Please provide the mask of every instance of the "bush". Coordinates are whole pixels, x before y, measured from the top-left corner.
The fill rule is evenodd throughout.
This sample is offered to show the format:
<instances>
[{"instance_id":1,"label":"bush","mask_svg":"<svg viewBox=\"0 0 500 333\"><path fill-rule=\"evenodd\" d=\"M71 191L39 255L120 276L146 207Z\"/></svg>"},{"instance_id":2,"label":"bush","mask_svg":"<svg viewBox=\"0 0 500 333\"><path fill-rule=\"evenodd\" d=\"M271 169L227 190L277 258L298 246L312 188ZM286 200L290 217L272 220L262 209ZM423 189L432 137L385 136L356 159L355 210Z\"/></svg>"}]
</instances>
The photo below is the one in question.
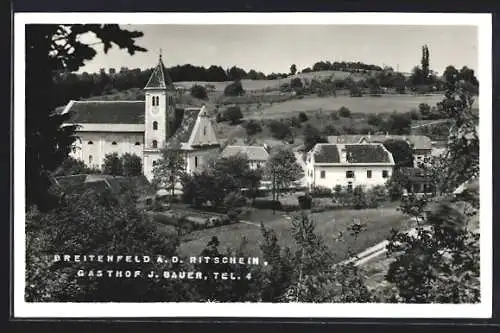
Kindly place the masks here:
<instances>
[{"instance_id":1,"label":"bush","mask_svg":"<svg viewBox=\"0 0 500 333\"><path fill-rule=\"evenodd\" d=\"M340 108L338 112L339 112L340 117L348 118L351 117L351 112L348 108L343 106L343 107Z\"/></svg>"},{"instance_id":2,"label":"bush","mask_svg":"<svg viewBox=\"0 0 500 333\"><path fill-rule=\"evenodd\" d=\"M191 96L200 99L207 99L208 97L206 88L200 85L199 85L196 84L191 87L190 92Z\"/></svg>"},{"instance_id":3,"label":"bush","mask_svg":"<svg viewBox=\"0 0 500 333\"><path fill-rule=\"evenodd\" d=\"M326 198L324 197L331 198L332 196L332 190L328 188L319 186L315 186L317 187L313 187L311 191L311 196L315 198Z\"/></svg>"},{"instance_id":4,"label":"bush","mask_svg":"<svg viewBox=\"0 0 500 333\"><path fill-rule=\"evenodd\" d=\"M271 130L273 137L280 140L284 140L286 138L291 136L291 132L290 127L286 124L282 122L275 120L274 120L269 123L270 132Z\"/></svg>"},{"instance_id":5,"label":"bush","mask_svg":"<svg viewBox=\"0 0 500 333\"><path fill-rule=\"evenodd\" d=\"M312 197L309 195L298 196L298 201L300 209L311 209L312 207Z\"/></svg>"},{"instance_id":6,"label":"bush","mask_svg":"<svg viewBox=\"0 0 500 333\"><path fill-rule=\"evenodd\" d=\"M226 86L226 88L224 90L224 95L227 96L240 96L244 94L245 92L240 81L236 81Z\"/></svg>"},{"instance_id":7,"label":"bush","mask_svg":"<svg viewBox=\"0 0 500 333\"><path fill-rule=\"evenodd\" d=\"M290 87L293 89L299 89L303 88L303 84L301 79L299 78L293 78L290 83Z\"/></svg>"},{"instance_id":8,"label":"bush","mask_svg":"<svg viewBox=\"0 0 500 333\"><path fill-rule=\"evenodd\" d=\"M305 112L300 112L298 118L300 122L304 122L308 121L308 118Z\"/></svg>"},{"instance_id":9,"label":"bush","mask_svg":"<svg viewBox=\"0 0 500 333\"><path fill-rule=\"evenodd\" d=\"M334 120L338 120L339 118L338 112L336 111L332 111L330 114L331 119Z\"/></svg>"},{"instance_id":10,"label":"bush","mask_svg":"<svg viewBox=\"0 0 500 333\"><path fill-rule=\"evenodd\" d=\"M245 197L239 192L230 192L232 193L228 193L224 199L224 205L226 209L231 210L237 207L241 207L245 205L246 201Z\"/></svg>"},{"instance_id":11,"label":"bush","mask_svg":"<svg viewBox=\"0 0 500 333\"><path fill-rule=\"evenodd\" d=\"M363 187L361 186L356 186L353 191L352 200L352 207L355 209L361 209L368 208L369 204L367 196Z\"/></svg>"},{"instance_id":12,"label":"bush","mask_svg":"<svg viewBox=\"0 0 500 333\"><path fill-rule=\"evenodd\" d=\"M250 136L250 135L254 135L262 131L262 127L261 126L257 121L252 119L252 120L247 121L244 125L245 131L246 129L246 134Z\"/></svg>"},{"instance_id":13,"label":"bush","mask_svg":"<svg viewBox=\"0 0 500 333\"><path fill-rule=\"evenodd\" d=\"M368 116L367 123L370 125L375 126L379 126L382 122L383 121L382 117L378 114L369 114Z\"/></svg>"},{"instance_id":14,"label":"bush","mask_svg":"<svg viewBox=\"0 0 500 333\"><path fill-rule=\"evenodd\" d=\"M257 199L252 203L252 207L256 208L257 209L270 209L281 210L282 206L281 202L276 200L262 199Z\"/></svg>"},{"instance_id":15,"label":"bush","mask_svg":"<svg viewBox=\"0 0 500 333\"><path fill-rule=\"evenodd\" d=\"M224 119L231 122L231 124L235 125L238 124L243 117L242 111L241 111L240 107L236 106L231 106L226 109L223 116Z\"/></svg>"}]
</instances>

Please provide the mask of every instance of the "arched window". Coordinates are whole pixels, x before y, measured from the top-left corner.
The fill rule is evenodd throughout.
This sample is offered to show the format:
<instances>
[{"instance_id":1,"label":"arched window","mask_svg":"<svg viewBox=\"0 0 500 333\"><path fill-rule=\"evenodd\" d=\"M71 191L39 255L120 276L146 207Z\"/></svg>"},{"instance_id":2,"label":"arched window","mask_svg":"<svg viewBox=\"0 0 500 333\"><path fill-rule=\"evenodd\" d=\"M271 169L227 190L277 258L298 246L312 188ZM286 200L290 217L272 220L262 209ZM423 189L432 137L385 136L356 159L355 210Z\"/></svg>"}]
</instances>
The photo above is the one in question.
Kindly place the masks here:
<instances>
[{"instance_id":1,"label":"arched window","mask_svg":"<svg viewBox=\"0 0 500 333\"><path fill-rule=\"evenodd\" d=\"M94 143L92 141L88 141L88 145L92 145Z\"/></svg>"},{"instance_id":2,"label":"arched window","mask_svg":"<svg viewBox=\"0 0 500 333\"><path fill-rule=\"evenodd\" d=\"M153 123L153 130L157 130L158 128L158 123L159 122L155 121Z\"/></svg>"},{"instance_id":3,"label":"arched window","mask_svg":"<svg viewBox=\"0 0 500 333\"><path fill-rule=\"evenodd\" d=\"M204 126L203 131L203 135L206 135L206 128L207 130L206 126Z\"/></svg>"},{"instance_id":4,"label":"arched window","mask_svg":"<svg viewBox=\"0 0 500 333\"><path fill-rule=\"evenodd\" d=\"M153 148L157 148L158 145L157 140L153 140L152 142L152 146Z\"/></svg>"},{"instance_id":5,"label":"arched window","mask_svg":"<svg viewBox=\"0 0 500 333\"><path fill-rule=\"evenodd\" d=\"M152 96L152 106L155 106L155 102L156 100L155 96Z\"/></svg>"},{"instance_id":6,"label":"arched window","mask_svg":"<svg viewBox=\"0 0 500 333\"><path fill-rule=\"evenodd\" d=\"M142 144L139 142L135 142L136 147L137 146L140 146Z\"/></svg>"},{"instance_id":7,"label":"arched window","mask_svg":"<svg viewBox=\"0 0 500 333\"><path fill-rule=\"evenodd\" d=\"M198 158L196 155L194 160L195 162L195 168L199 167L198 166Z\"/></svg>"},{"instance_id":8,"label":"arched window","mask_svg":"<svg viewBox=\"0 0 500 333\"><path fill-rule=\"evenodd\" d=\"M118 144L114 141L113 140L112 145L116 145Z\"/></svg>"},{"instance_id":9,"label":"arched window","mask_svg":"<svg viewBox=\"0 0 500 333\"><path fill-rule=\"evenodd\" d=\"M89 155L89 164L92 164L93 156L91 155Z\"/></svg>"}]
</instances>

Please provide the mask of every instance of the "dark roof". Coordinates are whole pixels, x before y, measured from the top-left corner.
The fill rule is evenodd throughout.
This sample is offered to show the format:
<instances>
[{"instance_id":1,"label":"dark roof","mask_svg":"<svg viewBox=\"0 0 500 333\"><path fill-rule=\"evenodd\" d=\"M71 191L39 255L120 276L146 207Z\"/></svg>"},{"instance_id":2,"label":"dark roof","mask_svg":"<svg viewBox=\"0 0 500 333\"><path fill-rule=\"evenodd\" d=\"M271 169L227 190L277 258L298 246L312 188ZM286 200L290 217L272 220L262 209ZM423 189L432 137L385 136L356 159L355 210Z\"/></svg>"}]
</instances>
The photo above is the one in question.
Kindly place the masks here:
<instances>
[{"instance_id":1,"label":"dark roof","mask_svg":"<svg viewBox=\"0 0 500 333\"><path fill-rule=\"evenodd\" d=\"M314 161L317 163L338 163L340 162L340 158L338 150L337 145L333 144L317 144L314 149Z\"/></svg>"},{"instance_id":2,"label":"dark roof","mask_svg":"<svg viewBox=\"0 0 500 333\"><path fill-rule=\"evenodd\" d=\"M173 88L172 81L168 73L167 69L166 69L160 56L158 64L154 69L144 89L160 89Z\"/></svg>"},{"instance_id":3,"label":"dark roof","mask_svg":"<svg viewBox=\"0 0 500 333\"><path fill-rule=\"evenodd\" d=\"M340 152L345 149L347 161L347 163L390 163L392 162L390 154L387 150L385 150L382 144L317 144L313 150L315 163L342 163L340 155Z\"/></svg>"},{"instance_id":4,"label":"dark roof","mask_svg":"<svg viewBox=\"0 0 500 333\"><path fill-rule=\"evenodd\" d=\"M432 142L430 138L426 136L422 135L381 135L348 135L332 136L328 136L328 142L336 144L349 144L360 143L363 138L369 143L382 143L387 140L401 140L411 142L409 143L413 145L413 149L420 150L428 150L432 149Z\"/></svg>"},{"instance_id":5,"label":"dark roof","mask_svg":"<svg viewBox=\"0 0 500 333\"><path fill-rule=\"evenodd\" d=\"M71 101L68 111L72 114L69 122L76 123L90 123L129 124L144 124L144 101Z\"/></svg>"},{"instance_id":6,"label":"dark roof","mask_svg":"<svg viewBox=\"0 0 500 333\"><path fill-rule=\"evenodd\" d=\"M187 143L189 140L198 116L200 109L185 109L183 113L182 121L179 127L173 135L167 142L167 147L175 147L183 143Z\"/></svg>"},{"instance_id":7,"label":"dark roof","mask_svg":"<svg viewBox=\"0 0 500 333\"><path fill-rule=\"evenodd\" d=\"M346 144L344 147L347 153L347 161L350 163L390 163L391 161L389 154L383 147L381 144Z\"/></svg>"}]
</instances>

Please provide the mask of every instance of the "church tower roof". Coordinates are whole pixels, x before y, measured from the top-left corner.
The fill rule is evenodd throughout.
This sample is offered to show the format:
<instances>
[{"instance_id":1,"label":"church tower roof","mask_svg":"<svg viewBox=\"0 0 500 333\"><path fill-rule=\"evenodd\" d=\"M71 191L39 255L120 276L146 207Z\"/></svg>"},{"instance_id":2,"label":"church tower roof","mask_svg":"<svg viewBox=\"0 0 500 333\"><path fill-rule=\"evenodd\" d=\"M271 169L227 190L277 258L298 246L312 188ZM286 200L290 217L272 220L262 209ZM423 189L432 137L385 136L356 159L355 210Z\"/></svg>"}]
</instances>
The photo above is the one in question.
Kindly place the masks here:
<instances>
[{"instance_id":1,"label":"church tower roof","mask_svg":"<svg viewBox=\"0 0 500 333\"><path fill-rule=\"evenodd\" d=\"M169 75L163 63L161 54L160 52L158 64L154 69L144 89L163 89L172 88L173 86L172 80Z\"/></svg>"}]
</instances>

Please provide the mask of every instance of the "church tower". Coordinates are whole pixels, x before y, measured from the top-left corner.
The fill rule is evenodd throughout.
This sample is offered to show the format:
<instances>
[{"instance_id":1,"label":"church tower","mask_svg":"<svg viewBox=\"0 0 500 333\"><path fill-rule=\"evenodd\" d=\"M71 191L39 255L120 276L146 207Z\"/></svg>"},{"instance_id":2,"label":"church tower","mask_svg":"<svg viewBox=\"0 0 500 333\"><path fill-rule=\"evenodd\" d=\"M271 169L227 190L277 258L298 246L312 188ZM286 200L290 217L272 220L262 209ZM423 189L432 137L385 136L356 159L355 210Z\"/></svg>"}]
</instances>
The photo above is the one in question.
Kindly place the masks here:
<instances>
[{"instance_id":1,"label":"church tower","mask_svg":"<svg viewBox=\"0 0 500 333\"><path fill-rule=\"evenodd\" d=\"M144 159L143 163L144 173L150 181L152 178L152 172L153 162L161 157L161 150L170 136L175 129L173 128L175 114L176 96L176 91L163 63L161 52L158 63L154 69L145 87L145 109L144 152Z\"/></svg>"}]
</instances>

